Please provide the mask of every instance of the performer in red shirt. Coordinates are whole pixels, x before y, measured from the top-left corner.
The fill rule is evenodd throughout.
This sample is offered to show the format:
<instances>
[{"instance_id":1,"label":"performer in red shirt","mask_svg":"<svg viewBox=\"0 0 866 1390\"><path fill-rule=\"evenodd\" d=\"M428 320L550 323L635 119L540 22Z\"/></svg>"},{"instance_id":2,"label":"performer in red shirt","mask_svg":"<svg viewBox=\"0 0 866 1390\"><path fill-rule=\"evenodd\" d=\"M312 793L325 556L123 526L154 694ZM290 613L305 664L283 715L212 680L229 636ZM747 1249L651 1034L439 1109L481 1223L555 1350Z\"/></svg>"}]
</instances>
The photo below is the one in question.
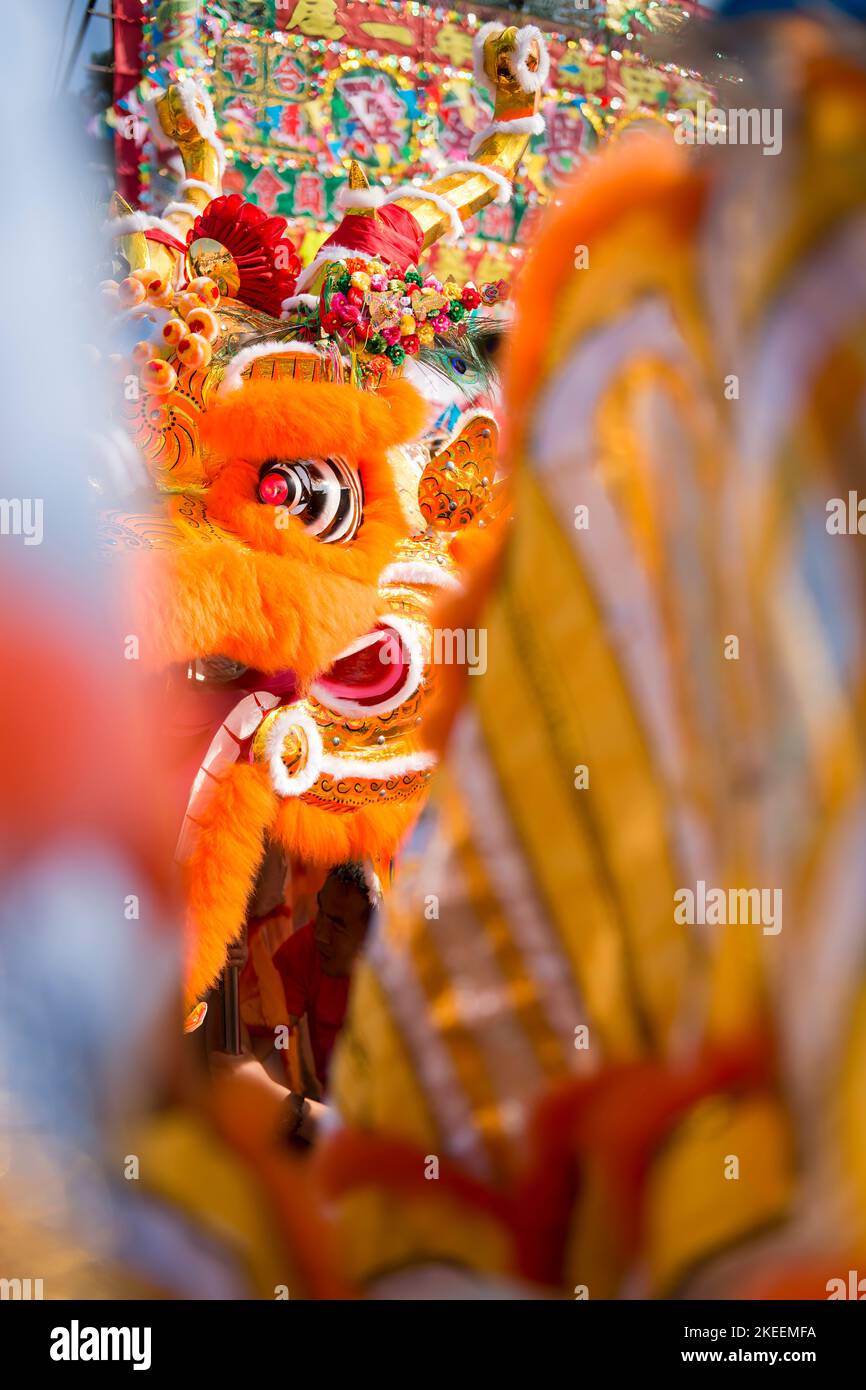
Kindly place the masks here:
<instances>
[{"instance_id":1,"label":"performer in red shirt","mask_svg":"<svg viewBox=\"0 0 866 1390\"><path fill-rule=\"evenodd\" d=\"M274 962L283 984L289 1024L293 1029L306 1014L316 1073L324 1090L326 1085L331 1053L346 1014L352 967L365 939L372 908L369 890L362 867L355 863L345 863L331 870L318 895L318 911L315 919L295 932L275 953Z\"/></svg>"}]
</instances>

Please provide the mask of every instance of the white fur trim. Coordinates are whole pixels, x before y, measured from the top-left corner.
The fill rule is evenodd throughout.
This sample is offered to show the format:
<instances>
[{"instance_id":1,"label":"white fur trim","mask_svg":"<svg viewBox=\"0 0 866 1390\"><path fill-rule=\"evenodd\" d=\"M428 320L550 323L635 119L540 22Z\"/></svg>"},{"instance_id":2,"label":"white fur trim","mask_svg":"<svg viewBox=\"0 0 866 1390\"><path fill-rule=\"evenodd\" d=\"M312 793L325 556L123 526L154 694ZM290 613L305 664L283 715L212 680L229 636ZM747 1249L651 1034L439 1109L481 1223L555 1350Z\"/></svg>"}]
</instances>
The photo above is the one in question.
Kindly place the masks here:
<instances>
[{"instance_id":1,"label":"white fur trim","mask_svg":"<svg viewBox=\"0 0 866 1390\"><path fill-rule=\"evenodd\" d=\"M218 395L226 394L241 388L243 371L255 360L272 356L305 354L317 356L324 359L327 355L311 344L293 340L288 342L278 343L259 343L243 349L233 357L218 390Z\"/></svg>"},{"instance_id":2,"label":"white fur trim","mask_svg":"<svg viewBox=\"0 0 866 1390\"><path fill-rule=\"evenodd\" d=\"M382 902L383 894L380 878L369 861L364 861L363 865L364 875L371 903L374 909L378 907Z\"/></svg>"},{"instance_id":3,"label":"white fur trim","mask_svg":"<svg viewBox=\"0 0 866 1390\"><path fill-rule=\"evenodd\" d=\"M399 585L403 584L436 587L457 592L462 591L463 586L457 576L437 565L421 561L403 561L390 564L381 574L378 581L380 586Z\"/></svg>"},{"instance_id":4,"label":"white fur trim","mask_svg":"<svg viewBox=\"0 0 866 1390\"><path fill-rule=\"evenodd\" d=\"M343 261L350 257L357 257L368 260L372 258L363 253L334 244L320 249L313 261L307 266L298 279L296 286L296 293L303 291L322 267L334 262Z\"/></svg>"},{"instance_id":5,"label":"white fur trim","mask_svg":"<svg viewBox=\"0 0 866 1390\"><path fill-rule=\"evenodd\" d=\"M114 236L126 235L136 232L144 232L153 228L160 228L177 239L177 228L162 218L146 214L140 211L136 211L118 218L109 219L103 226L103 230Z\"/></svg>"},{"instance_id":6,"label":"white fur trim","mask_svg":"<svg viewBox=\"0 0 866 1390\"><path fill-rule=\"evenodd\" d=\"M163 155L177 148L169 137L164 134L157 110L156 99L161 93L157 92L149 100L143 101L141 108L149 129L149 137L158 153Z\"/></svg>"},{"instance_id":7,"label":"white fur trim","mask_svg":"<svg viewBox=\"0 0 866 1390\"><path fill-rule=\"evenodd\" d=\"M506 132L510 134L525 134L534 135L541 134L545 128L545 122L543 117L540 113L529 117L523 117L505 121L493 121L483 130L474 136L469 148L470 155L474 156L485 142L494 134L500 132Z\"/></svg>"},{"instance_id":8,"label":"white fur trim","mask_svg":"<svg viewBox=\"0 0 866 1390\"><path fill-rule=\"evenodd\" d=\"M534 93L543 89L549 77L550 63L547 47L543 35L535 25L527 25L518 29L513 70L513 75L523 91L529 93ZM538 44L539 52L538 67L534 73L528 68L527 61L533 41Z\"/></svg>"},{"instance_id":9,"label":"white fur trim","mask_svg":"<svg viewBox=\"0 0 866 1390\"><path fill-rule=\"evenodd\" d=\"M355 208L372 209L380 207L385 200L385 193L383 189L377 188L351 189L346 183L338 192L335 201L336 207L343 211L349 211Z\"/></svg>"},{"instance_id":10,"label":"white fur trim","mask_svg":"<svg viewBox=\"0 0 866 1390\"><path fill-rule=\"evenodd\" d=\"M103 231L113 236L127 235L136 232L142 232L150 228L156 220L141 212L134 212L117 218L110 219L103 224Z\"/></svg>"},{"instance_id":11,"label":"white fur trim","mask_svg":"<svg viewBox=\"0 0 866 1390\"><path fill-rule=\"evenodd\" d=\"M394 776L399 776L405 773L431 769L436 764L436 755L431 752L418 752L384 759L368 760L357 758L341 758L337 755L323 754L320 770L336 776L358 777L368 781Z\"/></svg>"},{"instance_id":12,"label":"white fur trim","mask_svg":"<svg viewBox=\"0 0 866 1390\"><path fill-rule=\"evenodd\" d=\"M389 192L385 199L385 203L392 203L408 197L430 202L448 215L450 222L450 234L444 239L452 242L460 239L464 234L463 223L455 207L446 198L426 188L419 188L410 184L401 186Z\"/></svg>"},{"instance_id":13,"label":"white fur trim","mask_svg":"<svg viewBox=\"0 0 866 1390\"><path fill-rule=\"evenodd\" d=\"M224 146L218 134L212 101L201 81L187 75L178 81L177 86L184 111L201 137L214 148L217 157L220 175L224 173L226 161ZM205 108L205 116L201 114L197 107L199 101Z\"/></svg>"},{"instance_id":14,"label":"white fur trim","mask_svg":"<svg viewBox=\"0 0 866 1390\"><path fill-rule=\"evenodd\" d=\"M498 170L489 166L471 161L461 161L449 165L437 173L437 179L457 173L464 172L481 174L497 186L498 191L495 198L497 204L506 205L510 202L512 195L512 185L507 176Z\"/></svg>"},{"instance_id":15,"label":"white fur trim","mask_svg":"<svg viewBox=\"0 0 866 1390\"><path fill-rule=\"evenodd\" d=\"M319 297L311 294L296 294L285 299L281 304L281 318L287 318L292 310L300 307L317 308L319 304Z\"/></svg>"},{"instance_id":16,"label":"white fur trim","mask_svg":"<svg viewBox=\"0 0 866 1390\"><path fill-rule=\"evenodd\" d=\"M478 30L473 39L472 47L473 71L476 81L490 93L495 95L495 85L488 76L484 68L484 48L487 38L494 32L502 32L505 26L499 21L492 21L486 23Z\"/></svg>"},{"instance_id":17,"label":"white fur trim","mask_svg":"<svg viewBox=\"0 0 866 1390\"><path fill-rule=\"evenodd\" d=\"M179 185L179 192L184 192L190 189L196 189L207 194L211 201L220 196L217 190L212 186L204 181L193 178L184 178Z\"/></svg>"},{"instance_id":18,"label":"white fur trim","mask_svg":"<svg viewBox=\"0 0 866 1390\"><path fill-rule=\"evenodd\" d=\"M174 201L167 204L163 211L163 216L167 217L173 214L178 215L189 216L195 219L199 216L202 210L196 204Z\"/></svg>"},{"instance_id":19,"label":"white fur trim","mask_svg":"<svg viewBox=\"0 0 866 1390\"><path fill-rule=\"evenodd\" d=\"M408 700L417 690L423 672L425 661L419 629L413 620L398 615L389 615L383 622L397 632L404 652L408 657L408 670L406 679L397 692L389 698L375 704L362 704L335 696L325 687L316 681L311 686L311 691L317 700L330 710L353 717L360 717L389 712ZM346 650L341 656L350 654L374 638L375 634L369 634ZM346 767L345 761L341 761L340 766Z\"/></svg>"},{"instance_id":20,"label":"white fur trim","mask_svg":"<svg viewBox=\"0 0 866 1390\"><path fill-rule=\"evenodd\" d=\"M324 750L320 731L312 717L304 711L292 706L274 717L265 739L265 752L272 785L275 792L282 797L296 797L310 790L324 770ZM281 757L284 739L293 728L299 728L306 737L308 749L307 762L293 777L287 771Z\"/></svg>"}]
</instances>

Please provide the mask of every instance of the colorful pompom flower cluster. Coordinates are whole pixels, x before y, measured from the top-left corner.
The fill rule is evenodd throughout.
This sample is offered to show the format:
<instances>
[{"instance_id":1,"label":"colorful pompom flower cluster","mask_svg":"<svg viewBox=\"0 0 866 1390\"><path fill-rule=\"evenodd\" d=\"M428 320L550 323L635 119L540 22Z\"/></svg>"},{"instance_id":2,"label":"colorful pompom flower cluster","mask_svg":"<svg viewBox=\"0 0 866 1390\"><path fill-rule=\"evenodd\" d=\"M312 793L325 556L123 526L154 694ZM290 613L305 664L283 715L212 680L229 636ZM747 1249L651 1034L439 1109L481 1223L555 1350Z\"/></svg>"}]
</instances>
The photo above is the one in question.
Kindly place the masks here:
<instances>
[{"instance_id":1,"label":"colorful pompom flower cluster","mask_svg":"<svg viewBox=\"0 0 866 1390\"><path fill-rule=\"evenodd\" d=\"M479 289L471 282L461 287L451 280L445 282L410 267L402 276L377 259L351 258L329 267L320 295L319 319L322 332L339 339L362 359L363 366L372 373L384 373L400 367L406 357L417 355L422 347L431 346L439 335L465 332L469 316L482 304L490 305L507 300L508 288L505 281L490 282Z\"/></svg>"}]
</instances>

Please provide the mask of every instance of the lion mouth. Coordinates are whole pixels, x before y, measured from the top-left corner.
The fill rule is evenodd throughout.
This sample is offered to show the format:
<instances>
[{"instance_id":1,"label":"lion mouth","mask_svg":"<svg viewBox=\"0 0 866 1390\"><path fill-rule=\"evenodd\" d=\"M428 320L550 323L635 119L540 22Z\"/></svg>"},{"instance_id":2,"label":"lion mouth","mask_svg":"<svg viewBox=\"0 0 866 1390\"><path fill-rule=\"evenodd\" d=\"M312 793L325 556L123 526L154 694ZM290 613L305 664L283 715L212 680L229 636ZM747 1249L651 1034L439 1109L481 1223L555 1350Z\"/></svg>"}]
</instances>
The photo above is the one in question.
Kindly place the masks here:
<instances>
[{"instance_id":1,"label":"lion mouth","mask_svg":"<svg viewBox=\"0 0 866 1390\"><path fill-rule=\"evenodd\" d=\"M413 624L406 620L393 619L381 624L354 642L340 654L329 670L312 685L312 693L319 702L340 713L382 713L394 708L408 699L418 686L423 666L423 658L420 641Z\"/></svg>"},{"instance_id":2,"label":"lion mouth","mask_svg":"<svg viewBox=\"0 0 866 1390\"><path fill-rule=\"evenodd\" d=\"M197 837L201 810L228 767L239 760L253 759L253 741L266 716L295 708L298 692L294 674L288 669L267 676L248 668L240 672L226 668L219 670L220 681L209 689L204 681L191 704L197 707L196 732L199 738L217 710L219 722L192 781L176 853L179 862L187 862ZM394 615L345 648L325 674L309 688L312 697L328 711L351 718L364 718L392 711L412 698L422 681L425 660L420 627L410 619ZM200 683L202 671L192 683L187 672L186 687ZM212 668L210 675L212 682L217 674Z\"/></svg>"},{"instance_id":3,"label":"lion mouth","mask_svg":"<svg viewBox=\"0 0 866 1390\"><path fill-rule=\"evenodd\" d=\"M329 669L310 685L311 692L321 705L340 713L372 713L392 709L409 697L417 687L423 661L419 639L412 624L398 619L382 623L352 643L340 653ZM298 687L294 672L289 669L270 674L245 669L240 677L231 683L235 686L279 696L281 703L290 704L297 697Z\"/></svg>"},{"instance_id":4,"label":"lion mouth","mask_svg":"<svg viewBox=\"0 0 866 1390\"><path fill-rule=\"evenodd\" d=\"M329 668L311 686L312 693L321 704L340 712L373 712L393 708L414 693L420 679L423 662L420 638L415 626L410 620L395 618L381 623L345 648ZM229 698L238 690L257 691L278 697L281 704L291 704L298 695L298 680L290 668L267 674L218 657L189 663L186 679L199 688L224 691Z\"/></svg>"}]
</instances>

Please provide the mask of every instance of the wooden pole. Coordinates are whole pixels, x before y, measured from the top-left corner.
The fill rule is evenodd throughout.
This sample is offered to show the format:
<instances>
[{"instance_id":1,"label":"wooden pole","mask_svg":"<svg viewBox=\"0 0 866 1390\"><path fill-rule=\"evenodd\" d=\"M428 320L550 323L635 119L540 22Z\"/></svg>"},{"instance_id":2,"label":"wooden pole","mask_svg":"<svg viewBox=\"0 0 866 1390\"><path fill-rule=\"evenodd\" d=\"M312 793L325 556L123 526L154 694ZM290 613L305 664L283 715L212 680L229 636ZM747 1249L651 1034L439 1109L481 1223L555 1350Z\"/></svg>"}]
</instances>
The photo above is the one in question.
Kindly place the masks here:
<instances>
[{"instance_id":1,"label":"wooden pole","mask_svg":"<svg viewBox=\"0 0 866 1390\"><path fill-rule=\"evenodd\" d=\"M236 1056L241 1055L241 1026L239 1002L239 968L233 965L226 967L223 973L224 1039L224 1051Z\"/></svg>"}]
</instances>

